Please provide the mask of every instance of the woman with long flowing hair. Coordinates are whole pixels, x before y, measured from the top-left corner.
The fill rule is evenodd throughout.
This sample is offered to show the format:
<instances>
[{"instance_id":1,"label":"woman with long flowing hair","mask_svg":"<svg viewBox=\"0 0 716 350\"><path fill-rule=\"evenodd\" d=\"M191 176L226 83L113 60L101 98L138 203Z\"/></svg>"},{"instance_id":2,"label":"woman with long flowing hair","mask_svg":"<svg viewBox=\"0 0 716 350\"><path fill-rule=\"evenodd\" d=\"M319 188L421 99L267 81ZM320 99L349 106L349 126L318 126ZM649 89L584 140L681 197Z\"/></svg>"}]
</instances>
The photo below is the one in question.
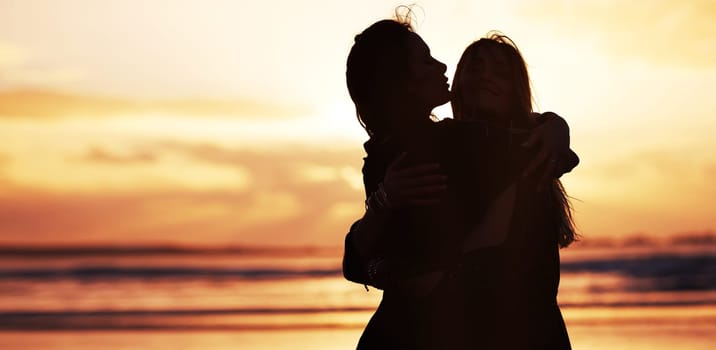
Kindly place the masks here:
<instances>
[{"instance_id":1,"label":"woman with long flowing hair","mask_svg":"<svg viewBox=\"0 0 716 350\"><path fill-rule=\"evenodd\" d=\"M506 211L493 209L511 191L517 193L515 182L530 166L531 159L537 159L541 170L550 180L575 167L577 158L569 149L568 129L562 119L555 116L544 118L541 125L525 125L524 133L513 133L511 128L498 128L488 123L463 120L435 122L431 117L432 109L447 102L451 97L445 76L446 66L432 57L428 47L406 22L385 19L372 25L357 36L348 58L346 77L349 91L361 123L369 134L363 171L366 194L366 213L352 227L346 238L344 274L348 280L384 289L383 300L362 335L358 349L460 349L479 342L490 343L473 334L482 334L491 329L470 314L492 294L483 292L467 279L467 270L477 271L470 262L496 255L491 252L483 253L485 248L512 241L512 232L502 233L503 238L481 239L481 224ZM525 149L516 156L511 153L517 140L543 144L547 157L536 156ZM535 170L525 179L535 179L535 187L543 175ZM506 253L500 253L498 267L507 266ZM475 300L468 294L480 292ZM567 142L548 142L555 139Z\"/></svg>"}]
</instances>

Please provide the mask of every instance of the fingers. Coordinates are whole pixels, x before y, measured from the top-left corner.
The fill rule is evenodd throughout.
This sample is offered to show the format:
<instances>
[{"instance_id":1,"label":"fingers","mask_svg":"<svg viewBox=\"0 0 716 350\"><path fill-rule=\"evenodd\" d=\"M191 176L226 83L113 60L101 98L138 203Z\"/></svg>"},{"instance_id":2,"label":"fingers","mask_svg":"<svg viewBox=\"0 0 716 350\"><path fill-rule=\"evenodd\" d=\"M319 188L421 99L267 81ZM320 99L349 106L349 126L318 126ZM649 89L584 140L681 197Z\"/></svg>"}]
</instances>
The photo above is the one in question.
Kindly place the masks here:
<instances>
[{"instance_id":1,"label":"fingers","mask_svg":"<svg viewBox=\"0 0 716 350\"><path fill-rule=\"evenodd\" d=\"M538 154L530 163L523 173L523 177L526 177L532 174L536 169L544 164L550 156L550 154L544 149L542 149Z\"/></svg>"},{"instance_id":2,"label":"fingers","mask_svg":"<svg viewBox=\"0 0 716 350\"><path fill-rule=\"evenodd\" d=\"M542 127L540 126L531 132L529 137L526 141L521 144L521 146L525 147L530 148L537 144L539 140L543 139L544 137Z\"/></svg>"},{"instance_id":3,"label":"fingers","mask_svg":"<svg viewBox=\"0 0 716 350\"><path fill-rule=\"evenodd\" d=\"M404 190L401 194L406 197L413 197L417 198L424 197L430 197L441 194L448 189L446 184L440 184L438 185L426 186L409 188Z\"/></svg>"},{"instance_id":4,"label":"fingers","mask_svg":"<svg viewBox=\"0 0 716 350\"><path fill-rule=\"evenodd\" d=\"M546 120L544 124L552 128L560 130L561 133L566 133L567 138L569 138L569 126L565 119L555 113L551 112L545 112L543 115Z\"/></svg>"},{"instance_id":5,"label":"fingers","mask_svg":"<svg viewBox=\"0 0 716 350\"><path fill-rule=\"evenodd\" d=\"M437 171L440 167L439 163L427 163L415 165L408 167L403 167L408 153L403 152L389 166L386 171L386 178L390 178L407 179L427 176L432 175L438 175Z\"/></svg>"},{"instance_id":6,"label":"fingers","mask_svg":"<svg viewBox=\"0 0 716 350\"><path fill-rule=\"evenodd\" d=\"M439 203L443 197L447 189L447 178L442 175L432 175L415 178L408 178L394 179L389 186L385 185L386 194L389 202L396 207L414 206L433 205ZM388 187L391 190L388 192Z\"/></svg>"},{"instance_id":7,"label":"fingers","mask_svg":"<svg viewBox=\"0 0 716 350\"><path fill-rule=\"evenodd\" d=\"M427 174L436 172L441 166L437 163L428 163L426 164L422 164L406 168L400 170L396 170L399 176L404 177L413 177L422 176Z\"/></svg>"},{"instance_id":8,"label":"fingers","mask_svg":"<svg viewBox=\"0 0 716 350\"><path fill-rule=\"evenodd\" d=\"M446 176L439 174L432 174L432 175L412 177L408 177L404 178L403 185L406 187L412 187L429 186L436 185L445 184L447 180Z\"/></svg>"},{"instance_id":9,"label":"fingers","mask_svg":"<svg viewBox=\"0 0 716 350\"><path fill-rule=\"evenodd\" d=\"M394 171L394 170L399 168L399 164L400 165L404 162L407 157L407 153L403 152L388 166L387 171L388 172Z\"/></svg>"},{"instance_id":10,"label":"fingers","mask_svg":"<svg viewBox=\"0 0 716 350\"><path fill-rule=\"evenodd\" d=\"M392 189L395 188L401 188L417 186L433 185L445 183L446 178L439 170L439 164L431 163L429 164L423 164L399 170L388 171L383 180L384 186Z\"/></svg>"},{"instance_id":11,"label":"fingers","mask_svg":"<svg viewBox=\"0 0 716 350\"><path fill-rule=\"evenodd\" d=\"M391 199L391 205L396 208L404 207L427 206L438 205L441 201L441 196L431 195L433 196L419 197L402 197L398 202L397 200L394 204Z\"/></svg>"},{"instance_id":12,"label":"fingers","mask_svg":"<svg viewBox=\"0 0 716 350\"><path fill-rule=\"evenodd\" d=\"M398 206L416 206L433 205L439 203L447 189L447 185L443 176L438 176L438 181L431 181L411 186L404 184L388 196L390 202L395 204Z\"/></svg>"},{"instance_id":13,"label":"fingers","mask_svg":"<svg viewBox=\"0 0 716 350\"><path fill-rule=\"evenodd\" d=\"M413 206L431 206L439 204L441 201L438 199L426 199L424 200L418 199L409 202L408 205Z\"/></svg>"},{"instance_id":14,"label":"fingers","mask_svg":"<svg viewBox=\"0 0 716 350\"><path fill-rule=\"evenodd\" d=\"M395 207L416 206L433 205L439 203L447 189L447 177L440 172L440 165L437 163L424 163L405 167L407 153L402 153L390 165L383 179L383 188L386 192L387 200Z\"/></svg>"}]
</instances>

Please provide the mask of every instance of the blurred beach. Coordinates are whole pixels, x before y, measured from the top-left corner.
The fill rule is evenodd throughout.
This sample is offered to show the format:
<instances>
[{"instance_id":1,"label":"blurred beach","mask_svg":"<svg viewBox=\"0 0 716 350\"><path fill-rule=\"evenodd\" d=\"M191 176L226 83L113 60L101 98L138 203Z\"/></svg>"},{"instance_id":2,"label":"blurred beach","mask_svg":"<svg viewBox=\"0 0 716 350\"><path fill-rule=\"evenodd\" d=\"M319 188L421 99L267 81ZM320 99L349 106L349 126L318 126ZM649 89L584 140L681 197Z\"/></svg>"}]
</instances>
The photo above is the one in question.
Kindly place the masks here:
<instances>
[{"instance_id":1,"label":"blurred beach","mask_svg":"<svg viewBox=\"0 0 716 350\"><path fill-rule=\"evenodd\" d=\"M341 275L341 248L309 248L137 246L133 247L0 247L0 341L3 349L135 349L167 348L180 349L352 349L380 299L381 291L344 281ZM716 340L716 244L711 240L656 242L631 239L620 244L599 243L583 244L562 250L562 276L559 299L575 349L711 349Z\"/></svg>"}]
</instances>

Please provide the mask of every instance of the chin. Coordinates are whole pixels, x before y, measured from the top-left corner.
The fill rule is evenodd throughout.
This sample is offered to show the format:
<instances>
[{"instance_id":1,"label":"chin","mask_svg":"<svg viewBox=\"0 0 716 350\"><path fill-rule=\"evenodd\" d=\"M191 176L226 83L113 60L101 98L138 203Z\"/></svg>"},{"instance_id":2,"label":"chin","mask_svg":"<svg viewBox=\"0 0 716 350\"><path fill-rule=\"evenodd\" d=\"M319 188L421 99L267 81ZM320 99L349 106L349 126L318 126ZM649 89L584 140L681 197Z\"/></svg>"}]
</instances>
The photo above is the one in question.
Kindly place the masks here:
<instances>
[{"instance_id":1,"label":"chin","mask_svg":"<svg viewBox=\"0 0 716 350\"><path fill-rule=\"evenodd\" d=\"M473 119L480 120L493 120L499 113L494 106L481 104L479 104L474 106L471 110L476 115L472 115Z\"/></svg>"},{"instance_id":2,"label":"chin","mask_svg":"<svg viewBox=\"0 0 716 350\"><path fill-rule=\"evenodd\" d=\"M449 102L450 102L450 100L449 95L448 97L440 99L436 99L429 104L431 110L435 108L443 105Z\"/></svg>"},{"instance_id":3,"label":"chin","mask_svg":"<svg viewBox=\"0 0 716 350\"><path fill-rule=\"evenodd\" d=\"M448 91L446 91L440 100L440 104L438 105L442 105L451 101L452 96L450 92Z\"/></svg>"}]
</instances>

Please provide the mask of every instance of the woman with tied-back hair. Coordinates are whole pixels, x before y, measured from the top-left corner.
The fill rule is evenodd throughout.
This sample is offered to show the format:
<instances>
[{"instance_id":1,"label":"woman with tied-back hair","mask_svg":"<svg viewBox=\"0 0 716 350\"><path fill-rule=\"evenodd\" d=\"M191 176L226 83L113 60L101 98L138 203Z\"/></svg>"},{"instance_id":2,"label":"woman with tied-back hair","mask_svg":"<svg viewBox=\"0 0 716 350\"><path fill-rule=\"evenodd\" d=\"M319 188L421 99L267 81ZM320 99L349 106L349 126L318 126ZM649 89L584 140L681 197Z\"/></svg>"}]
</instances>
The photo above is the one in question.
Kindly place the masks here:
<instances>
[{"instance_id":1,"label":"woman with tied-back hair","mask_svg":"<svg viewBox=\"0 0 716 350\"><path fill-rule=\"evenodd\" d=\"M466 277L473 277L474 266L465 262L491 263L480 257L490 256L497 262L487 273L503 272L514 249L487 249L513 240L512 229L501 237L484 239L484 227L504 229L504 207L510 207L509 191L522 195L522 182L536 184L544 173L548 181L574 168L577 158L569 149L569 130L563 120L555 115L545 117L542 126L524 125L526 133L518 133L483 122L445 120L436 122L430 118L432 109L449 101L450 95L445 74L446 66L432 57L428 47L405 21L383 20L372 25L357 36L348 58L346 75L349 92L355 104L359 120L371 138L364 144L368 156L364 159L363 174L367 198L365 215L354 224L346 238L343 273L348 280L384 289L383 300L359 340L358 349L463 349L479 343L492 344L486 337L491 330L489 320L498 310L485 313L480 309L495 290L482 291ZM517 146L517 141L543 145L538 156L527 157L527 148ZM526 169L533 170L527 161L533 161L541 172L531 171L515 185ZM472 292L479 292L478 299L472 299ZM524 209L518 204L515 211Z\"/></svg>"}]
</instances>

